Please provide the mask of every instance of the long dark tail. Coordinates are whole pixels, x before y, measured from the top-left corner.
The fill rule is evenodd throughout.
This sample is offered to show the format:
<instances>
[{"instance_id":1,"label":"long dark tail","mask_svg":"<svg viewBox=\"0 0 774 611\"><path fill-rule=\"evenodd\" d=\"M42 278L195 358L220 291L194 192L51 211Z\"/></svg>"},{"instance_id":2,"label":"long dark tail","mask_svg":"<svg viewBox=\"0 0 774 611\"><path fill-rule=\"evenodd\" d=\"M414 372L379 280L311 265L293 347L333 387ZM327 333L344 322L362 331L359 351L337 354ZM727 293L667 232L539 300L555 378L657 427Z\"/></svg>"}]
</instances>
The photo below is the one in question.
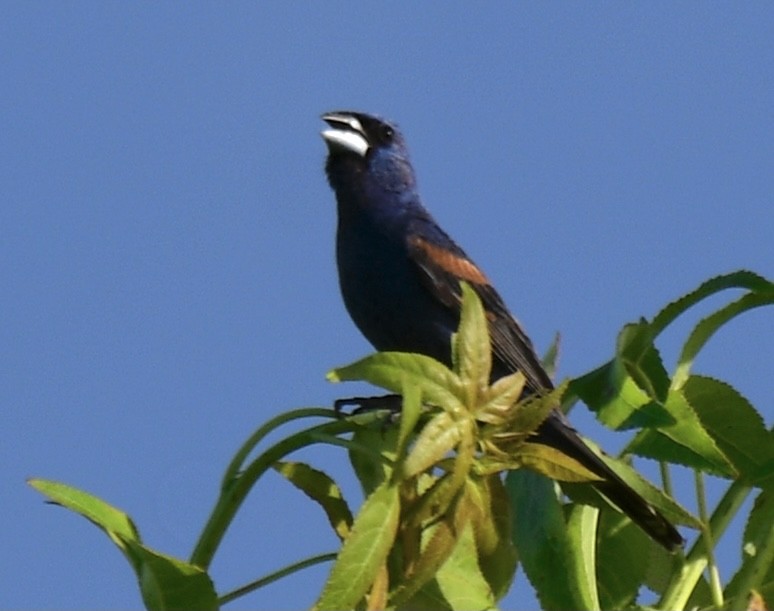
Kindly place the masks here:
<instances>
[{"instance_id":1,"label":"long dark tail","mask_svg":"<svg viewBox=\"0 0 774 611\"><path fill-rule=\"evenodd\" d=\"M602 481L593 483L594 487L612 502L635 523L654 540L670 551L675 551L684 544L684 540L674 526L658 511L627 484L604 463L582 440L560 412L554 411L544 422L538 430L537 441L544 443L566 454L603 479Z\"/></svg>"}]
</instances>

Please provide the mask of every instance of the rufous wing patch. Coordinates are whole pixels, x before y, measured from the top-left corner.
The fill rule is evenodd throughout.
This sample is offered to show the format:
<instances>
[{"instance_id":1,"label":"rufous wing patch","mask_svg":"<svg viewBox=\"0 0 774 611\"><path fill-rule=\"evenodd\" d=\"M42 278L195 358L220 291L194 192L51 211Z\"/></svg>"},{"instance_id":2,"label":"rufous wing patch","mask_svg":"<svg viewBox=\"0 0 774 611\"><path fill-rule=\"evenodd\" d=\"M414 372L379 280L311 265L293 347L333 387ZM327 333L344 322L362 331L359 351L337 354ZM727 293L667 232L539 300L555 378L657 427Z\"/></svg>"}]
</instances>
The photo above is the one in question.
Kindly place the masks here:
<instances>
[{"instance_id":1,"label":"rufous wing patch","mask_svg":"<svg viewBox=\"0 0 774 611\"><path fill-rule=\"evenodd\" d=\"M413 245L424 253L428 260L441 269L459 279L478 284L489 284L488 280L481 270L477 266L467 259L451 252L439 246L430 243L421 238L416 237L412 241Z\"/></svg>"}]
</instances>

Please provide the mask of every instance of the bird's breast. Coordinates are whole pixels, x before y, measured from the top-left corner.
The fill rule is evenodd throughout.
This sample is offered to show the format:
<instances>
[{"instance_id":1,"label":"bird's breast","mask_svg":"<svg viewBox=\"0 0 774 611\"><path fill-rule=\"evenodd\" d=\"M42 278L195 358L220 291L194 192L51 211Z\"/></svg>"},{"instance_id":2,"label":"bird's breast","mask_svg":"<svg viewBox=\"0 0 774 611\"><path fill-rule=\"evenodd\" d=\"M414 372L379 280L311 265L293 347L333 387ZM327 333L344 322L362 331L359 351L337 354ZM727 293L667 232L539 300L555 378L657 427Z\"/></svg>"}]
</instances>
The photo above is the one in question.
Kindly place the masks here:
<instances>
[{"instance_id":1,"label":"bird's breast","mask_svg":"<svg viewBox=\"0 0 774 611\"><path fill-rule=\"evenodd\" d=\"M340 219L337 234L337 261L341 292L349 314L362 333L377 350L388 351L420 352L446 363L450 361L450 338L457 325L456 318L434 299L422 283L420 276L409 256L405 240L400 231L394 236L366 222L349 219Z\"/></svg>"}]
</instances>

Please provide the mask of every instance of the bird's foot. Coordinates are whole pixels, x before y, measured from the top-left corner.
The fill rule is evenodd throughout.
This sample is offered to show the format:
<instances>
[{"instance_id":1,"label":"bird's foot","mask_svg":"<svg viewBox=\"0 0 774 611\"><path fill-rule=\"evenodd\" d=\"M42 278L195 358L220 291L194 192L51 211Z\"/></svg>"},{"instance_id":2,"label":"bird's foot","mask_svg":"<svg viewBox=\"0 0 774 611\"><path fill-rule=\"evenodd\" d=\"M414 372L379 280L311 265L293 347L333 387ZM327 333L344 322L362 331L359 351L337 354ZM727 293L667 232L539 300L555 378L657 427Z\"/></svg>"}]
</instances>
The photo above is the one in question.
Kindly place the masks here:
<instances>
[{"instance_id":1,"label":"bird's foot","mask_svg":"<svg viewBox=\"0 0 774 611\"><path fill-rule=\"evenodd\" d=\"M395 415L399 414L402 408L402 395L392 394L370 397L355 397L335 400L334 405L334 411L337 416L342 417L349 415L354 415L379 410L386 410ZM345 407L354 407L351 412L347 413L343 412Z\"/></svg>"}]
</instances>

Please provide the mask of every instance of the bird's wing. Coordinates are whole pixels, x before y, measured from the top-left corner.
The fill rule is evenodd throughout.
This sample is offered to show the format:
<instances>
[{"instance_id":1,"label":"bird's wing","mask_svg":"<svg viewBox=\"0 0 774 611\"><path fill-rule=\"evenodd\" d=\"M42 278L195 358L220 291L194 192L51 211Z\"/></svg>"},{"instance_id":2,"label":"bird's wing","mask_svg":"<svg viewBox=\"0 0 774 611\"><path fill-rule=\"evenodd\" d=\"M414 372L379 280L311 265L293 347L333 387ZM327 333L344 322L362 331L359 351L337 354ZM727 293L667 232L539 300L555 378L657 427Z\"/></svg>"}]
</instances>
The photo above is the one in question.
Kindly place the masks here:
<instances>
[{"instance_id":1,"label":"bird's wing","mask_svg":"<svg viewBox=\"0 0 774 611\"><path fill-rule=\"evenodd\" d=\"M528 387L535 391L554 387L541 363L528 336L510 313L499 295L483 273L451 239L444 235L444 246L439 245L439 240L431 241L415 233L410 233L407 242L409 257L416 266L424 285L440 303L459 314L461 303L460 281L468 282L481 299L488 320L494 357L511 372L520 371L525 375Z\"/></svg>"},{"instance_id":2,"label":"bird's wing","mask_svg":"<svg viewBox=\"0 0 774 611\"><path fill-rule=\"evenodd\" d=\"M456 313L460 310L461 299L460 280L466 280L479 295L488 318L494 359L499 366L506 368L506 372L522 371L530 388L536 390L552 388L551 381L541 364L527 335L508 311L503 301L477 266L444 234L430 241L420 232L411 232L407 242L409 257L416 266L424 284L438 302ZM601 477L602 481L594 482L594 486L630 517L653 538L672 552L683 544L683 538L667 519L632 489L586 445L558 410L553 410L537 431L536 441L553 447L573 458Z\"/></svg>"}]
</instances>

